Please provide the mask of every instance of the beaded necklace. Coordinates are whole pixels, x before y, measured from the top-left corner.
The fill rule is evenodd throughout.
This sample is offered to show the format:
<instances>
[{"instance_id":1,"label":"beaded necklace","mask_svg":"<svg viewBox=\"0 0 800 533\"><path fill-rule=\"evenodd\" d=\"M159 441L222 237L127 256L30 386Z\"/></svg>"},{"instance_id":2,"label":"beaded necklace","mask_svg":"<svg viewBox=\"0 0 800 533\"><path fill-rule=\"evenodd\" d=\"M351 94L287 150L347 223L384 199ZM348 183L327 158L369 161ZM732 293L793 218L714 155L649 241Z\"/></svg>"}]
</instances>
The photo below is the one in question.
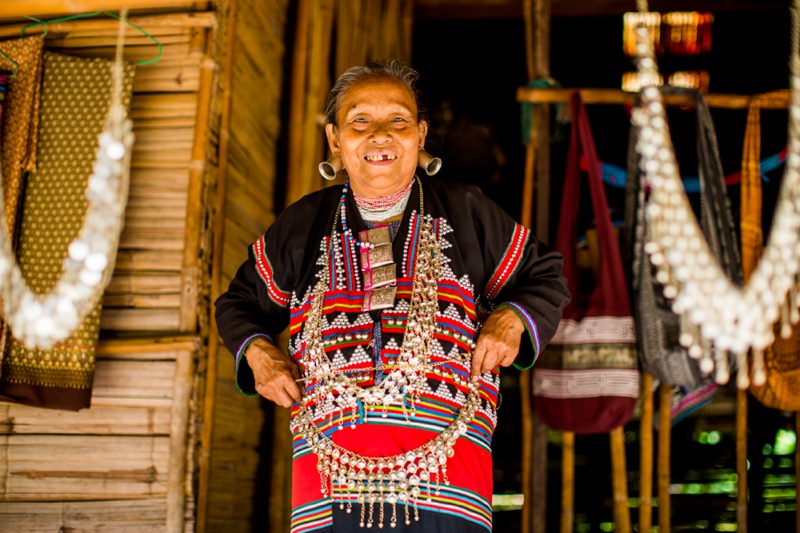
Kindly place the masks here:
<instances>
[{"instance_id":1,"label":"beaded necklace","mask_svg":"<svg viewBox=\"0 0 800 533\"><path fill-rule=\"evenodd\" d=\"M316 381L314 392L304 397L292 423L317 457L322 493L330 497L332 505L337 493L340 507L350 514L353 499L360 504L360 526L373 527L376 503L378 508L378 527L383 528L385 503L391 507L390 527L397 527L397 503L405 504L405 523L410 525L412 507L415 522L419 520L417 504L423 484L427 484L427 498L431 500L432 484L437 495L441 482L448 486L447 459L454 456L453 448L459 436L467 433L468 427L481 403L478 383L460 381L470 391L456 418L439 435L414 449L394 456L366 457L338 445L315 424L311 403L340 412L338 429L343 429L344 411L352 411L351 428L355 427L360 405L366 406L363 416L366 421L369 412L379 408L385 418L390 405L400 405L407 420L416 415L416 403L427 382L427 373L442 373L430 360L431 343L437 330L436 316L438 309L438 279L441 267L441 247L432 225L433 217L424 214L422 190L420 185L420 232L412 282L413 290L401 350L396 363L385 367L389 371L383 380L369 387L360 387L357 379L335 369L326 352L322 334L322 323L325 294L328 290L330 252L326 246L322 276L316 286L304 329L306 348L302 358L303 380ZM339 216L334 219L331 242L335 239ZM457 359L461 364L469 364L470 354ZM343 233L348 230L342 217ZM406 409L406 398L411 408Z\"/></svg>"},{"instance_id":2,"label":"beaded necklace","mask_svg":"<svg viewBox=\"0 0 800 533\"><path fill-rule=\"evenodd\" d=\"M369 198L359 195L354 192L354 198L358 209L362 219L366 221L377 222L386 220L395 217L404 212L405 208L410 197L411 189L414 183L413 179L408 185L399 191L391 195L377 198Z\"/></svg>"},{"instance_id":3,"label":"beaded necklace","mask_svg":"<svg viewBox=\"0 0 800 533\"><path fill-rule=\"evenodd\" d=\"M390 195L377 198L370 198L354 193L354 198L356 202L360 207L364 207L370 209L384 209L395 205L408 196L415 180L411 180L408 185L399 191Z\"/></svg>"}]
</instances>

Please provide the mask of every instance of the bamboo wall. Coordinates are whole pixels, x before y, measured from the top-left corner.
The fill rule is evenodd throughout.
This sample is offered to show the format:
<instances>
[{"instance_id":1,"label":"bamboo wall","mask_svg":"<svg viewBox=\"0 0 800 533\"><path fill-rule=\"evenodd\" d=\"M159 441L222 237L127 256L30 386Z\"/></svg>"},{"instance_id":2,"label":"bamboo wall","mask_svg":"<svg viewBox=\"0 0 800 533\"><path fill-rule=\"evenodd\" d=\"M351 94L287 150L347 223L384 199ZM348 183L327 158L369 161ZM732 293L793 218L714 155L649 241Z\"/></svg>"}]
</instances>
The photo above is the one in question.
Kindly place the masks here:
<instances>
[{"instance_id":1,"label":"bamboo wall","mask_svg":"<svg viewBox=\"0 0 800 533\"><path fill-rule=\"evenodd\" d=\"M233 21L227 20L226 51L233 56L229 59L230 83L220 91L229 94L230 108L222 113L221 143L220 192L217 217L213 291L214 297L224 290L247 255L247 247L255 241L274 220L277 144L281 125L279 120L283 82L284 31L289 0L236 0ZM260 449L265 416L260 400L243 396L235 387L233 357L216 337L216 331L212 330L209 352L209 383L207 393L207 418L214 421L205 427L213 432L204 441L203 456L210 458L207 482L200 484L208 490L200 495L199 530L234 532L251 530L251 519L258 513L264 514L268 501L256 502L257 487L268 481L264 468L271 456ZM275 524L258 530L288 531L288 527ZM289 435L288 422L282 426L287 439Z\"/></svg>"},{"instance_id":2,"label":"bamboo wall","mask_svg":"<svg viewBox=\"0 0 800 533\"><path fill-rule=\"evenodd\" d=\"M0 404L0 532L39 531L194 531L196 522L197 462L208 317L208 287L210 271L209 197L216 175L214 155L216 137L212 109L215 95L213 46L216 14L206 2L158 2L157 13L138 12L131 18L163 43L163 58L156 64L137 68L131 110L135 134L129 203L115 273L103 301L102 327L91 408L77 413ZM45 48L78 56L113 57L118 24L111 18L99 17L88 20L49 25ZM0 17L18 17L25 6L38 16L83 12L81 1L68 3L29 1L0 9ZM131 62L156 57L157 47L134 30L128 28L125 55ZM0 38L18 37L20 26L0 25ZM121 8L124 2L104 2L104 8Z\"/></svg>"}]
</instances>

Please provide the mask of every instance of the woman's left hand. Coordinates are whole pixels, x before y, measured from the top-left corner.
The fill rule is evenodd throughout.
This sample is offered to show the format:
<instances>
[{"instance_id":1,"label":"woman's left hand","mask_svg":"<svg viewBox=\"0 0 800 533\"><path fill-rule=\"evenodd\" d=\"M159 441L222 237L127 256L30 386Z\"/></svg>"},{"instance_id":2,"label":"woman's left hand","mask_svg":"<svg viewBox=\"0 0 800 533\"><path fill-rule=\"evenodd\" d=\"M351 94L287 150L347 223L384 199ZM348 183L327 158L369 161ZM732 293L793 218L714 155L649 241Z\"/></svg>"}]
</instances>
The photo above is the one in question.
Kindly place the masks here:
<instances>
[{"instance_id":1,"label":"woman's left hand","mask_svg":"<svg viewBox=\"0 0 800 533\"><path fill-rule=\"evenodd\" d=\"M481 329L473 355L471 369L471 380L476 383L480 378L480 374L488 372L498 365L506 367L513 363L519 352L521 336L524 331L524 325L517 315L510 309L502 307L492 312Z\"/></svg>"}]
</instances>

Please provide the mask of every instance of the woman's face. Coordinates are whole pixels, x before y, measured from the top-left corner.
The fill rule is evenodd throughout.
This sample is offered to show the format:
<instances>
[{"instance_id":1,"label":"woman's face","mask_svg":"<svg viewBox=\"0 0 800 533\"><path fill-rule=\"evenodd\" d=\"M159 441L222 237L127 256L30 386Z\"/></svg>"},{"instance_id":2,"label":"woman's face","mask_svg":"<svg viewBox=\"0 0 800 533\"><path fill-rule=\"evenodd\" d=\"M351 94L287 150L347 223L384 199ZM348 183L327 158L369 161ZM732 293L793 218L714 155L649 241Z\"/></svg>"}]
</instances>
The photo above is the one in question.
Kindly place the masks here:
<instances>
[{"instance_id":1,"label":"woman's face","mask_svg":"<svg viewBox=\"0 0 800 533\"><path fill-rule=\"evenodd\" d=\"M368 80L350 87L345 94L336 117L336 126L329 124L325 127L331 151L340 153L354 192L366 197L379 197L394 193L408 184L414 176L418 161L418 150L423 147L427 131L427 122L417 120L417 108L414 97L402 83L388 79Z\"/></svg>"}]
</instances>

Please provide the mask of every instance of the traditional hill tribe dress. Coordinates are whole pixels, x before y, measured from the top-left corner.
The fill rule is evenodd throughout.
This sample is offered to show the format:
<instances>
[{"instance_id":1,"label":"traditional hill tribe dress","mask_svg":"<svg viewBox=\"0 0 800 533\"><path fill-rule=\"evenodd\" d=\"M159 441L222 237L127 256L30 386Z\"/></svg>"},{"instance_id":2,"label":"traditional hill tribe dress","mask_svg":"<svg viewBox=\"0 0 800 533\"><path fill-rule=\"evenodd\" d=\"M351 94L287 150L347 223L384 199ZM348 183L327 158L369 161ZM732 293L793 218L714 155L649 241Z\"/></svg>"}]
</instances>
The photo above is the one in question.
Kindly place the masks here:
<instances>
[{"instance_id":1,"label":"traditional hill tribe dress","mask_svg":"<svg viewBox=\"0 0 800 533\"><path fill-rule=\"evenodd\" d=\"M253 375L242 354L256 336L274 337L286 327L290 328L289 354L299 366L304 379L305 399L292 407L292 430L294 435L292 532L353 532L364 526L414 532L485 532L491 530L492 463L491 440L496 421L499 375L496 369L483 375L476 386L469 383L470 356L483 321L496 306L510 307L524 322L527 332L516 366L529 367L554 333L569 297L561 270L561 256L540 243L474 187L428 178L415 180L401 222L379 227L362 221L351 190L331 187L310 195L289 207L249 250L249 257L216 304L216 316L222 338L236 358L237 384L244 394L255 395Z\"/></svg>"}]
</instances>

